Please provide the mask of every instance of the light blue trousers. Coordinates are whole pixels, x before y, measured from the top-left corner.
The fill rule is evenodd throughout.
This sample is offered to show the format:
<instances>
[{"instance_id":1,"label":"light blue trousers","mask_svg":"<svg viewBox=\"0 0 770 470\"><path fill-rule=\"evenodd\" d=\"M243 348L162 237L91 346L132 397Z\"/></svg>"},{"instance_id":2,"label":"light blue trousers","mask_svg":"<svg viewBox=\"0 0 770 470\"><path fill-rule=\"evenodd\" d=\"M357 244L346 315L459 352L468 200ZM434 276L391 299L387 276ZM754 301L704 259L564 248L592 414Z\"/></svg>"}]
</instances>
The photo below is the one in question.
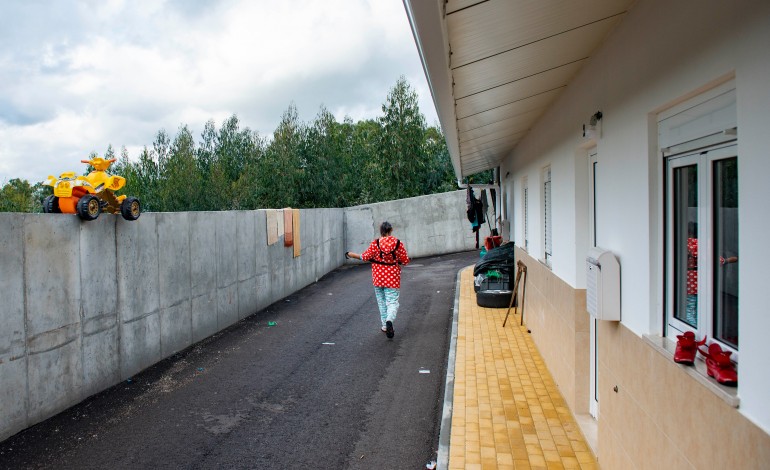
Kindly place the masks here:
<instances>
[{"instance_id":1,"label":"light blue trousers","mask_svg":"<svg viewBox=\"0 0 770 470\"><path fill-rule=\"evenodd\" d=\"M393 288L379 287L375 286L374 289L380 313L382 327L386 327L386 321L395 321L399 306L399 289Z\"/></svg>"}]
</instances>

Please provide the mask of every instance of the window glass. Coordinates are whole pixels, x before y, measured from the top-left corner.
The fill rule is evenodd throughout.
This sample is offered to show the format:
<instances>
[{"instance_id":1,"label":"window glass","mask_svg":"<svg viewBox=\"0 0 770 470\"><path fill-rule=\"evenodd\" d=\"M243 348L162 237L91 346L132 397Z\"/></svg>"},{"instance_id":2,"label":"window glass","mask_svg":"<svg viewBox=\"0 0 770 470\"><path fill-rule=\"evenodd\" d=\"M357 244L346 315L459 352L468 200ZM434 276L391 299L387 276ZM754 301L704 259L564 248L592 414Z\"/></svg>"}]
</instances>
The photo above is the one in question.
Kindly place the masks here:
<instances>
[{"instance_id":1,"label":"window glass","mask_svg":"<svg viewBox=\"0 0 770 470\"><path fill-rule=\"evenodd\" d=\"M544 256L546 263L550 265L552 254L552 214L551 183L551 170L548 166L544 171L543 195L544 197Z\"/></svg>"},{"instance_id":2,"label":"window glass","mask_svg":"<svg viewBox=\"0 0 770 470\"><path fill-rule=\"evenodd\" d=\"M667 194L667 319L674 332L694 331L698 338L708 337L736 353L733 357L737 359L739 330L738 261L739 257L738 202L738 159L735 145L708 148L689 154L670 157L667 161L669 182Z\"/></svg>"},{"instance_id":3,"label":"window glass","mask_svg":"<svg viewBox=\"0 0 770 470\"><path fill-rule=\"evenodd\" d=\"M526 177L523 180L523 229L524 232L523 236L524 240L524 249L528 249L528 239L529 235L528 224L528 181Z\"/></svg>"},{"instance_id":4,"label":"window glass","mask_svg":"<svg viewBox=\"0 0 770 470\"><path fill-rule=\"evenodd\" d=\"M737 349L738 345L738 197L737 157L713 161L714 211L713 216L713 246L715 251L713 255L714 331L715 338Z\"/></svg>"},{"instance_id":5,"label":"window glass","mask_svg":"<svg viewBox=\"0 0 770 470\"><path fill-rule=\"evenodd\" d=\"M673 200L673 219L674 241L673 245L674 267L674 317L696 329L698 324L698 196L697 165L689 165L674 169Z\"/></svg>"}]
</instances>

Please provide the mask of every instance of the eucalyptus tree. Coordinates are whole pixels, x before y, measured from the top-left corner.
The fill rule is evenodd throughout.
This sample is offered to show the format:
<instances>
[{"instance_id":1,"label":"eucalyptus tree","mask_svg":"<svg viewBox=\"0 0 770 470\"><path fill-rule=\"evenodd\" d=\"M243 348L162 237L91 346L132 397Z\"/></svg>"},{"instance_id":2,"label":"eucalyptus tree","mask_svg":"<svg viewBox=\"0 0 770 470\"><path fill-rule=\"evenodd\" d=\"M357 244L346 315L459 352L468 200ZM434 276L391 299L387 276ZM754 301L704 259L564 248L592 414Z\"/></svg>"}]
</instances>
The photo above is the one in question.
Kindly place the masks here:
<instances>
[{"instance_id":1,"label":"eucalyptus tree","mask_svg":"<svg viewBox=\"0 0 770 470\"><path fill-rule=\"evenodd\" d=\"M419 110L417 94L402 75L387 96L386 102L382 106L383 115L379 120L382 127L379 150L384 172L390 181L390 192L384 196L388 199L402 198L423 194L422 179L422 174L426 166L423 141L426 128L425 118Z\"/></svg>"}]
</instances>

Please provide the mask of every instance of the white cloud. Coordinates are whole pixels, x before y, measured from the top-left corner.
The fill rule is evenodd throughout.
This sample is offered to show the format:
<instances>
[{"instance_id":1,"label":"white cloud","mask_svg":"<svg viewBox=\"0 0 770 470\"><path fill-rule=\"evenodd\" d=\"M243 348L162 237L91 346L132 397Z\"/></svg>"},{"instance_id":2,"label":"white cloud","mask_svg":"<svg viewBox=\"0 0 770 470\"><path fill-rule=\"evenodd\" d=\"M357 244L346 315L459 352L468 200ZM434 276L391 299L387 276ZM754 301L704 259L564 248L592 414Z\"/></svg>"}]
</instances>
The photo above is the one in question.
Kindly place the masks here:
<instances>
[{"instance_id":1,"label":"white cloud","mask_svg":"<svg viewBox=\"0 0 770 470\"><path fill-rule=\"evenodd\" d=\"M269 136L291 102L297 106L302 120L312 120L322 104L340 120L347 115L356 120L377 117L390 87L403 74L420 95L420 105L430 124L435 123L435 112L401 1L362 0L184 1L71 0L58 2L52 8L6 2L0 4L0 27L0 184L15 176L38 182L50 173L79 169L79 160L92 151L103 153L109 144L127 147L132 158L138 158L137 149L150 144L161 128L173 135L180 125L187 124L197 138L209 118L219 122L236 113L243 125Z\"/></svg>"}]
</instances>

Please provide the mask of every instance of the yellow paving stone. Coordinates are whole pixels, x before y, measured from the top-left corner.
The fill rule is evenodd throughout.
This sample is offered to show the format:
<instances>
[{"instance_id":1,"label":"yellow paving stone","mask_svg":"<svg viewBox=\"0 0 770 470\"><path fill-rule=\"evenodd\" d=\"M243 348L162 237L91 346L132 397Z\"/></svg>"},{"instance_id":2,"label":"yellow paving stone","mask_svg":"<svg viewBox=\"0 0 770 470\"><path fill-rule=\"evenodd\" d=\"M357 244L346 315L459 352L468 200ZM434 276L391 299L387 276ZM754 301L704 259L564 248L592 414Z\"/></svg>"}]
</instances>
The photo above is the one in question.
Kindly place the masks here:
<instances>
[{"instance_id":1,"label":"yellow paving stone","mask_svg":"<svg viewBox=\"0 0 770 470\"><path fill-rule=\"evenodd\" d=\"M573 449L568 445L566 446L557 444L557 452L558 450L560 456L565 457L574 457L575 453Z\"/></svg>"},{"instance_id":2,"label":"yellow paving stone","mask_svg":"<svg viewBox=\"0 0 770 470\"><path fill-rule=\"evenodd\" d=\"M466 468L470 465L478 464L479 466L481 463L481 455L480 451L478 452L466 452L465 457Z\"/></svg>"},{"instance_id":3,"label":"yellow paving stone","mask_svg":"<svg viewBox=\"0 0 770 470\"><path fill-rule=\"evenodd\" d=\"M541 456L543 455L543 451L538 442L537 444L525 444L525 446L530 456L530 457L535 456Z\"/></svg>"},{"instance_id":4,"label":"yellow paving stone","mask_svg":"<svg viewBox=\"0 0 770 470\"><path fill-rule=\"evenodd\" d=\"M539 443L541 447L544 451L553 451L557 450L557 448L555 442L551 440L545 439L540 439Z\"/></svg>"},{"instance_id":5,"label":"yellow paving stone","mask_svg":"<svg viewBox=\"0 0 770 470\"><path fill-rule=\"evenodd\" d=\"M575 451L575 455L577 459L581 464L582 468L583 464L595 462L595 460L591 452Z\"/></svg>"},{"instance_id":6,"label":"yellow paving stone","mask_svg":"<svg viewBox=\"0 0 770 470\"><path fill-rule=\"evenodd\" d=\"M455 387L450 445L449 469L496 468L530 469L596 467L596 462L586 445L569 410L525 327L519 326L515 320L503 329L504 310L477 307L472 286L472 269L461 272L460 308L455 358Z\"/></svg>"},{"instance_id":7,"label":"yellow paving stone","mask_svg":"<svg viewBox=\"0 0 770 470\"><path fill-rule=\"evenodd\" d=\"M561 461L547 461L547 469L550 470L564 470L565 468Z\"/></svg>"}]
</instances>

